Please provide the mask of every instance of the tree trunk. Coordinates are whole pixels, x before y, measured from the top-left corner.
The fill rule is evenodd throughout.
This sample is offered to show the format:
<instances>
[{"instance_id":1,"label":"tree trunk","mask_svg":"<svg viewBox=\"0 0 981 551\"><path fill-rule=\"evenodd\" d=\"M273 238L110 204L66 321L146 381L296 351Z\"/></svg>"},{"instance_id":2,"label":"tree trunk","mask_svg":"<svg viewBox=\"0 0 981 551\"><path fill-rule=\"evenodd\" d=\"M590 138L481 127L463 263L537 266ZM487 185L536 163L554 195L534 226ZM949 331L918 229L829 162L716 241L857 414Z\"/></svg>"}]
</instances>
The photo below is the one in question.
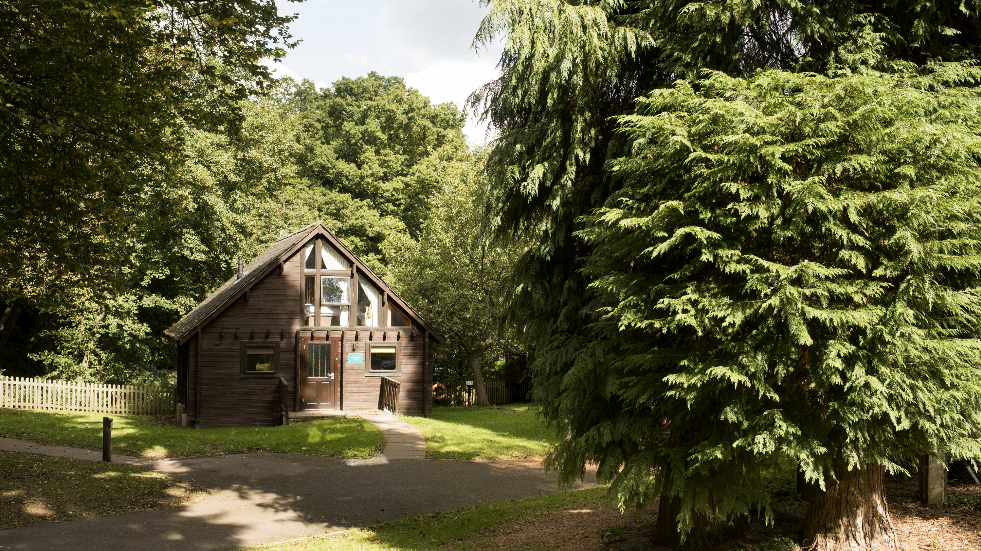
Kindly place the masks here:
<instances>
[{"instance_id":1,"label":"tree trunk","mask_svg":"<svg viewBox=\"0 0 981 551\"><path fill-rule=\"evenodd\" d=\"M470 362L474 380L475 395L476 401L476 405L481 406L485 406L489 405L486 390L483 379L481 368L481 355L478 353L472 353L470 357Z\"/></svg>"},{"instance_id":2,"label":"tree trunk","mask_svg":"<svg viewBox=\"0 0 981 551\"><path fill-rule=\"evenodd\" d=\"M676 547L681 545L680 536L678 529L678 516L681 511L682 500L680 496L668 498L662 496L660 499L654 534L654 546ZM695 546L718 540L727 533L728 523L711 520L704 514L697 514L694 519L691 531L686 535L685 544Z\"/></svg>"},{"instance_id":3,"label":"tree trunk","mask_svg":"<svg viewBox=\"0 0 981 551\"><path fill-rule=\"evenodd\" d=\"M80 368L84 371L88 369L90 361L90 356L95 343L99 335L98 331L105 316L105 312L100 312L96 318L92 328L85 348L83 352L83 357L80 363Z\"/></svg>"},{"instance_id":4,"label":"tree trunk","mask_svg":"<svg viewBox=\"0 0 981 551\"><path fill-rule=\"evenodd\" d=\"M14 329L18 316L21 311L21 307L11 304L7 304L3 314L0 318L0 352L3 349Z\"/></svg>"},{"instance_id":5,"label":"tree trunk","mask_svg":"<svg viewBox=\"0 0 981 551\"><path fill-rule=\"evenodd\" d=\"M842 465L836 469L837 482L827 481L824 493L817 488L813 493L805 519L803 549L810 551L874 551L898 549L894 528L889 515L884 493L884 467L877 462L862 468L846 471Z\"/></svg>"}]
</instances>

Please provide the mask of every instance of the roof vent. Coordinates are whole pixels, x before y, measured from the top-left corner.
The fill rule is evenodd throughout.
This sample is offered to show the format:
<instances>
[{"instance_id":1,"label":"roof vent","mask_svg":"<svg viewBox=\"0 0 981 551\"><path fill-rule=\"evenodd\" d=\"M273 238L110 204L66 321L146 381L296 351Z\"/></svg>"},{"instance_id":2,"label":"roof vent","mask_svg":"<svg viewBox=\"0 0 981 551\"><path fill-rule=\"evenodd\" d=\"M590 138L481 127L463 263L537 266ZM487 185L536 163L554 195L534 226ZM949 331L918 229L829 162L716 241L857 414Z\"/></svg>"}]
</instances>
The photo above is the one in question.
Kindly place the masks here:
<instances>
[{"instance_id":1,"label":"roof vent","mask_svg":"<svg viewBox=\"0 0 981 551\"><path fill-rule=\"evenodd\" d=\"M242 278L244 274L244 270L242 257L240 256L239 255L238 261L238 265L237 280Z\"/></svg>"}]
</instances>

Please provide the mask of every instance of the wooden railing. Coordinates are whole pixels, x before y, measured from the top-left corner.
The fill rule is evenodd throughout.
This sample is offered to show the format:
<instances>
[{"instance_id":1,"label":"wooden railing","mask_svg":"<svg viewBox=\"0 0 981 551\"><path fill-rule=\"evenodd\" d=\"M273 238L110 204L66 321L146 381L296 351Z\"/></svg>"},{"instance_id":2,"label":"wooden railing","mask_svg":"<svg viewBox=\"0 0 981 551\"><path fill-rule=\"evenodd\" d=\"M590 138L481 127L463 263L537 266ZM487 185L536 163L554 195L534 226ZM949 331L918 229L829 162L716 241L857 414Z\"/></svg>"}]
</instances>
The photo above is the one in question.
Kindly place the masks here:
<instances>
[{"instance_id":1,"label":"wooden railing","mask_svg":"<svg viewBox=\"0 0 981 551\"><path fill-rule=\"evenodd\" d=\"M0 407L42 410L79 411L120 414L146 414L155 415L166 414L173 415L175 410L175 392L173 388L127 385L110 385L26 378L0 377Z\"/></svg>"},{"instance_id":2,"label":"wooden railing","mask_svg":"<svg viewBox=\"0 0 981 551\"><path fill-rule=\"evenodd\" d=\"M387 377L381 377L381 383L379 401L379 409L387 411L394 414L398 411L398 407L400 383Z\"/></svg>"},{"instance_id":3,"label":"wooden railing","mask_svg":"<svg viewBox=\"0 0 981 551\"><path fill-rule=\"evenodd\" d=\"M282 425L287 427L290 423L290 418L288 405L289 393L289 386L287 382L283 377L279 377L280 402L280 406L282 418Z\"/></svg>"}]
</instances>

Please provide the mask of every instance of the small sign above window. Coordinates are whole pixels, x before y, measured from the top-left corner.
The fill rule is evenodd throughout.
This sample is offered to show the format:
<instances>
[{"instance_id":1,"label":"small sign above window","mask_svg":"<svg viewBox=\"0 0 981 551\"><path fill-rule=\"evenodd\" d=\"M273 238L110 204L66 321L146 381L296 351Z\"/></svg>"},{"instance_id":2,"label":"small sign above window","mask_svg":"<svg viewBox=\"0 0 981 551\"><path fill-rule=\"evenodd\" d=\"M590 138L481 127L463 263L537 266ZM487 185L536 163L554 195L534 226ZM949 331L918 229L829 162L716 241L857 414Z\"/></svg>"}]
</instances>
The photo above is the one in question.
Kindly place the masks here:
<instances>
[{"instance_id":1,"label":"small sign above window","mask_svg":"<svg viewBox=\"0 0 981 551\"><path fill-rule=\"evenodd\" d=\"M348 364L364 364L364 353L349 353L347 361Z\"/></svg>"}]
</instances>

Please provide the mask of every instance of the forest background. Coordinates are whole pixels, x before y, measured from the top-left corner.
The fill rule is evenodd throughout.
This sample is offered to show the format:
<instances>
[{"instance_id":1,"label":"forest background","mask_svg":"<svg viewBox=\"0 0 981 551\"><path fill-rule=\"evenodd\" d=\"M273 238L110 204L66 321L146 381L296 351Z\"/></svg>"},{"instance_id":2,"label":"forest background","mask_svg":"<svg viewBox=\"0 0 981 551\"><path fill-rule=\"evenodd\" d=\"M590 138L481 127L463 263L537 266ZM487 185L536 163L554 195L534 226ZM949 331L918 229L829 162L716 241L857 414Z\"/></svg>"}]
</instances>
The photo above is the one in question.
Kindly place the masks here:
<instances>
[{"instance_id":1,"label":"forest background","mask_svg":"<svg viewBox=\"0 0 981 551\"><path fill-rule=\"evenodd\" d=\"M13 37L0 52L8 74L0 76L0 180L0 261L0 374L115 383L162 383L173 378L177 347L162 332L234 273L239 256L248 262L280 236L320 220L451 339L438 353L437 363L465 371L500 352L493 316L474 315L492 298L513 253L480 244L474 200L480 185L482 152L470 149L462 132L465 117L454 104L435 104L398 78L371 74L317 89L312 82L273 78L265 65L292 45L288 17L279 15L273 2L210 3L202 10L175 1L134 9L121 2L4 3L0 33Z\"/></svg>"}]
</instances>

